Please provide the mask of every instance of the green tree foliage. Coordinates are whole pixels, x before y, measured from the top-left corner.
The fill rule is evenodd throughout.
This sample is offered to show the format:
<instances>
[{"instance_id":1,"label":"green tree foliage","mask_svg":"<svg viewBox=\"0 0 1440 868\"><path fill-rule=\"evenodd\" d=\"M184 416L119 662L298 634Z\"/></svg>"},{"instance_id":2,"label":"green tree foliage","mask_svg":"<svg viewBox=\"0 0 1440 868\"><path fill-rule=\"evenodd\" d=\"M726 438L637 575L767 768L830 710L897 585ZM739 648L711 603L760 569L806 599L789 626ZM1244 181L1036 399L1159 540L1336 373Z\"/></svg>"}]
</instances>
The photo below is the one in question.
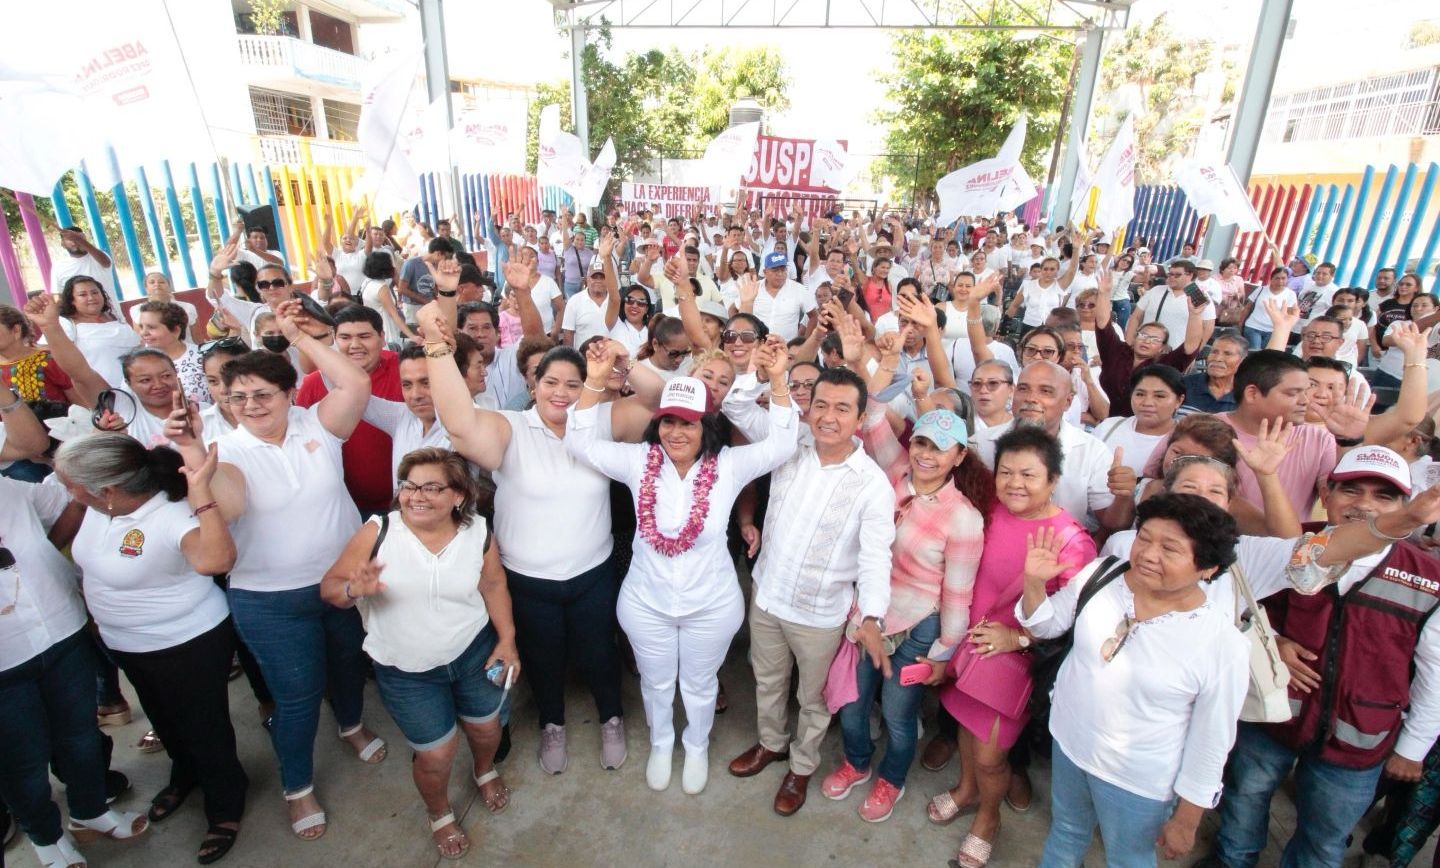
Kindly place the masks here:
<instances>
[{"instance_id":1,"label":"green tree foliage","mask_svg":"<svg viewBox=\"0 0 1440 868\"><path fill-rule=\"evenodd\" d=\"M1412 24L1408 33L1407 48L1416 48L1440 43L1440 19L1432 19L1430 20L1418 21Z\"/></svg>"},{"instance_id":2,"label":"green tree foliage","mask_svg":"<svg viewBox=\"0 0 1440 868\"><path fill-rule=\"evenodd\" d=\"M1073 47L1046 36L1024 41L1007 32L981 30L936 32L902 32L892 39L892 68L882 76L888 90L885 108L877 112L876 119L887 126L886 147L891 156L878 162L874 170L895 180L901 189L915 188L922 198L944 174L962 165L994 156L1021 114L1028 116L1028 131L1022 161L1037 179L1045 176L1067 82Z\"/></svg>"},{"instance_id":3,"label":"green tree foliage","mask_svg":"<svg viewBox=\"0 0 1440 868\"><path fill-rule=\"evenodd\" d=\"M656 49L612 59L610 33L603 27L585 47L581 65L586 84L591 157L598 151L608 136L614 139L617 155L616 178L643 173L653 158L699 150L728 126L728 110L736 99L748 95L770 110L783 110L790 104L785 94L786 78L779 52L769 47L712 49L688 56L673 48L667 52ZM527 165L533 173L537 161L539 112L544 105L561 104L561 128L574 130L569 81L540 85L531 106L527 140Z\"/></svg>"},{"instance_id":4,"label":"green tree foliage","mask_svg":"<svg viewBox=\"0 0 1440 868\"><path fill-rule=\"evenodd\" d=\"M1215 48L1212 41L1183 39L1174 34L1162 13L1147 24L1127 29L1114 44L1107 45L1096 101L1096 134L1091 137L1091 154L1102 153L1122 118L1118 116L1127 106L1135 109L1135 136L1139 149L1136 171L1141 183L1167 179L1174 160L1188 152L1207 116L1206 96L1197 89L1202 75L1210 68ZM1221 66L1227 82L1221 90L1234 92L1233 80L1237 74L1233 63Z\"/></svg>"}]
</instances>

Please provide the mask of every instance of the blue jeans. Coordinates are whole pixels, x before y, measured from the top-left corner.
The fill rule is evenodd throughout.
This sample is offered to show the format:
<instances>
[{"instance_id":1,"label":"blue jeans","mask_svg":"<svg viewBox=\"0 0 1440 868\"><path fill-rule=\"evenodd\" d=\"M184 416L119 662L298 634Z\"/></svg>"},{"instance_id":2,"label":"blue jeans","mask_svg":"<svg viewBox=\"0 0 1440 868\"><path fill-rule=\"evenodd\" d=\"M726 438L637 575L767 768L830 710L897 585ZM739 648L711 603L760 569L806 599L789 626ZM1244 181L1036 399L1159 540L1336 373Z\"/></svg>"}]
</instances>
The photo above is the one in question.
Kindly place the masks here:
<instances>
[{"instance_id":1,"label":"blue jeans","mask_svg":"<svg viewBox=\"0 0 1440 868\"><path fill-rule=\"evenodd\" d=\"M259 592L230 588L228 595L235 627L256 658L276 703L270 734L280 765L284 792L296 793L313 783L313 746L318 728L320 701L327 696L340 729L352 728L361 722L365 679L364 630L357 609L340 610L323 602L317 585L287 591Z\"/></svg>"},{"instance_id":2,"label":"blue jeans","mask_svg":"<svg viewBox=\"0 0 1440 868\"><path fill-rule=\"evenodd\" d=\"M878 690L887 734L887 748L877 770L879 776L898 788L903 788L908 770L916 753L918 713L925 689L924 685L901 686L900 668L915 663L917 657L926 655L941 633L939 613L933 613L915 625L890 658L892 672L890 679L883 679L881 672L862 650L857 666L858 699L844 706L839 712L844 750L848 763L861 772L868 768L874 752L869 729L869 713Z\"/></svg>"},{"instance_id":3,"label":"blue jeans","mask_svg":"<svg viewBox=\"0 0 1440 868\"><path fill-rule=\"evenodd\" d=\"M1365 769L1344 768L1292 750L1275 741L1258 725L1240 722L1235 744L1226 767L1226 784L1219 810L1221 820L1214 852L1228 868L1247 868L1256 864L1259 854L1267 844L1272 795L1298 763L1295 778L1297 809L1296 831L1286 846L1281 859L1282 868L1316 865L1340 865L1351 832L1372 803L1384 763Z\"/></svg>"},{"instance_id":4,"label":"blue jeans","mask_svg":"<svg viewBox=\"0 0 1440 868\"><path fill-rule=\"evenodd\" d=\"M1267 331L1263 331L1247 326L1242 326L1242 332L1247 341L1251 350L1258 350L1263 348L1270 339L1271 332Z\"/></svg>"},{"instance_id":5,"label":"blue jeans","mask_svg":"<svg viewBox=\"0 0 1440 868\"><path fill-rule=\"evenodd\" d=\"M1112 319L1123 331L1125 328L1132 310L1132 301L1128 299L1122 300L1112 300Z\"/></svg>"},{"instance_id":6,"label":"blue jeans","mask_svg":"<svg viewBox=\"0 0 1440 868\"><path fill-rule=\"evenodd\" d=\"M423 672L410 672L376 662L373 667L382 702L414 751L434 750L448 741L455 734L457 718L468 723L487 723L497 719L504 690L485 675L486 662L499 640L493 625L487 625L458 657L449 663Z\"/></svg>"},{"instance_id":7,"label":"blue jeans","mask_svg":"<svg viewBox=\"0 0 1440 868\"><path fill-rule=\"evenodd\" d=\"M62 835L60 811L52 800L49 767L53 757L57 773L66 783L66 795L71 818L92 819L106 813L106 761L96 718L95 687L98 661L90 638L83 629L19 665L0 672L0 782L0 797L36 846L53 845Z\"/></svg>"},{"instance_id":8,"label":"blue jeans","mask_svg":"<svg viewBox=\"0 0 1440 868\"><path fill-rule=\"evenodd\" d=\"M578 281L574 282L569 281L565 281L562 288L565 300L567 300L580 292L583 286L583 282Z\"/></svg>"},{"instance_id":9,"label":"blue jeans","mask_svg":"<svg viewBox=\"0 0 1440 868\"><path fill-rule=\"evenodd\" d=\"M1057 743L1052 751L1052 821L1040 865L1044 868L1078 868L1082 864L1098 822L1108 868L1139 868L1157 865L1155 843L1161 829L1173 812L1173 802L1156 800L1137 795L1093 776L1076 766Z\"/></svg>"}]
</instances>

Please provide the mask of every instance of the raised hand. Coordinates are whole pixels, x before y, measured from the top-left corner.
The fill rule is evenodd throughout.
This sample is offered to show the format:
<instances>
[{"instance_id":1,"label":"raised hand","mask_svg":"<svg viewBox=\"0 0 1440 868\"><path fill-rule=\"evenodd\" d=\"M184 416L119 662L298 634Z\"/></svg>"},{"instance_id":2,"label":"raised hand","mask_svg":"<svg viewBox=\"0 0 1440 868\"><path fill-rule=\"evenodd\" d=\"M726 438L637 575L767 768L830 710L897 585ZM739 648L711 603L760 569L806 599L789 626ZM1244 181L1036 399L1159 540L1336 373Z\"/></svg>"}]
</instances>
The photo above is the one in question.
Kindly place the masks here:
<instances>
[{"instance_id":1,"label":"raised hand","mask_svg":"<svg viewBox=\"0 0 1440 868\"><path fill-rule=\"evenodd\" d=\"M385 567L377 560L373 559L356 568L346 586L346 592L348 596L356 598L373 596L385 592L389 588L380 578Z\"/></svg>"},{"instance_id":2,"label":"raised hand","mask_svg":"<svg viewBox=\"0 0 1440 868\"><path fill-rule=\"evenodd\" d=\"M919 328L927 331L937 326L936 309L928 297L923 295L916 299L903 295L897 297L896 301L900 314L910 320Z\"/></svg>"},{"instance_id":3,"label":"raised hand","mask_svg":"<svg viewBox=\"0 0 1440 868\"><path fill-rule=\"evenodd\" d=\"M59 319L58 306L53 296L47 291L42 291L25 304L24 312L38 331L42 333L49 330L59 327Z\"/></svg>"},{"instance_id":4,"label":"raised hand","mask_svg":"<svg viewBox=\"0 0 1440 868\"><path fill-rule=\"evenodd\" d=\"M1405 363L1424 362L1428 350L1431 327L1422 331L1411 321L1399 321L1389 326L1385 332L1385 337L1392 345L1401 349Z\"/></svg>"},{"instance_id":5,"label":"raised hand","mask_svg":"<svg viewBox=\"0 0 1440 868\"><path fill-rule=\"evenodd\" d=\"M335 269L328 256L313 253L310 260L311 268L318 280L333 280L335 276Z\"/></svg>"},{"instance_id":6,"label":"raised hand","mask_svg":"<svg viewBox=\"0 0 1440 868\"><path fill-rule=\"evenodd\" d=\"M1327 407L1314 406L1314 410L1326 426L1337 439L1362 440L1370 418L1370 412L1376 400L1376 396L1371 392L1363 402L1360 398L1360 390L1358 386L1348 390L1345 398Z\"/></svg>"},{"instance_id":7,"label":"raised hand","mask_svg":"<svg viewBox=\"0 0 1440 868\"><path fill-rule=\"evenodd\" d=\"M1035 534L1028 533L1026 538L1027 548L1023 569L1024 581L1028 584L1038 583L1044 584L1058 576L1065 568L1058 557L1064 545L1054 527L1043 527Z\"/></svg>"},{"instance_id":8,"label":"raised hand","mask_svg":"<svg viewBox=\"0 0 1440 868\"><path fill-rule=\"evenodd\" d=\"M911 388L912 396L917 402L927 397L931 391L932 377L926 365L918 365L911 372Z\"/></svg>"},{"instance_id":9,"label":"raised hand","mask_svg":"<svg viewBox=\"0 0 1440 868\"><path fill-rule=\"evenodd\" d=\"M240 240L237 235L228 241L216 252L209 265L209 271L211 275L218 275L222 274L237 261L238 257Z\"/></svg>"},{"instance_id":10,"label":"raised hand","mask_svg":"<svg viewBox=\"0 0 1440 868\"><path fill-rule=\"evenodd\" d=\"M840 336L842 344L842 353L847 365L856 370L860 365L864 342L863 330L857 320L847 314L840 314L832 317L833 325Z\"/></svg>"},{"instance_id":11,"label":"raised hand","mask_svg":"<svg viewBox=\"0 0 1440 868\"><path fill-rule=\"evenodd\" d=\"M1423 527L1440 521L1440 486L1433 486L1418 494L1403 507L1412 521Z\"/></svg>"},{"instance_id":12,"label":"raised hand","mask_svg":"<svg viewBox=\"0 0 1440 868\"><path fill-rule=\"evenodd\" d=\"M1282 461L1291 449L1290 436L1294 426L1278 417L1272 426L1271 420L1262 419L1259 426L1256 445L1247 448L1237 437L1233 441L1237 452L1246 465L1258 476L1267 476L1276 473Z\"/></svg>"},{"instance_id":13,"label":"raised hand","mask_svg":"<svg viewBox=\"0 0 1440 868\"><path fill-rule=\"evenodd\" d=\"M742 305L753 303L758 295L760 285L754 273L747 273L738 278L736 283L739 296L739 300Z\"/></svg>"},{"instance_id":14,"label":"raised hand","mask_svg":"<svg viewBox=\"0 0 1440 868\"><path fill-rule=\"evenodd\" d=\"M304 315L300 301L292 298L281 302L276 309L275 315L277 326L289 342L293 344L306 335L301 326L302 322L309 322L309 318Z\"/></svg>"},{"instance_id":15,"label":"raised hand","mask_svg":"<svg viewBox=\"0 0 1440 868\"><path fill-rule=\"evenodd\" d=\"M186 401L181 391L177 390L172 396L172 409L166 420L163 431L164 436L176 446L185 447L200 441L203 426L198 409L194 404Z\"/></svg>"},{"instance_id":16,"label":"raised hand","mask_svg":"<svg viewBox=\"0 0 1440 868\"><path fill-rule=\"evenodd\" d=\"M1300 318L1298 307L1288 307L1280 300L1265 298L1264 303L1265 307L1272 324L1272 332L1285 332L1290 331Z\"/></svg>"},{"instance_id":17,"label":"raised hand","mask_svg":"<svg viewBox=\"0 0 1440 868\"><path fill-rule=\"evenodd\" d=\"M538 279L538 273L532 273L530 269L511 258L504 263L502 268L507 287L516 291L529 291Z\"/></svg>"},{"instance_id":18,"label":"raised hand","mask_svg":"<svg viewBox=\"0 0 1440 868\"><path fill-rule=\"evenodd\" d=\"M603 261L608 261L614 251L616 244L616 238L612 235L608 234L599 240L597 247L597 255L601 257Z\"/></svg>"},{"instance_id":19,"label":"raised hand","mask_svg":"<svg viewBox=\"0 0 1440 868\"><path fill-rule=\"evenodd\" d=\"M205 459L198 467L192 468L187 466L181 468L181 472L186 478L190 493L203 492L207 497L210 490L210 484L213 479L218 468L218 443L211 443L205 453ZM195 504L199 506L205 504Z\"/></svg>"},{"instance_id":20,"label":"raised hand","mask_svg":"<svg viewBox=\"0 0 1440 868\"><path fill-rule=\"evenodd\" d=\"M448 258L435 263L428 260L422 260L430 273L434 282L435 290L449 292L458 291L461 264L453 258Z\"/></svg>"},{"instance_id":21,"label":"raised hand","mask_svg":"<svg viewBox=\"0 0 1440 868\"><path fill-rule=\"evenodd\" d=\"M616 354L612 340L594 342L588 349L586 355L586 381L603 388L608 381L615 364Z\"/></svg>"},{"instance_id":22,"label":"raised hand","mask_svg":"<svg viewBox=\"0 0 1440 868\"><path fill-rule=\"evenodd\" d=\"M1117 447L1112 458L1112 463L1107 475L1107 483L1111 494L1117 497L1133 497L1135 488L1137 484L1137 476L1134 470L1123 463L1123 447Z\"/></svg>"},{"instance_id":23,"label":"raised hand","mask_svg":"<svg viewBox=\"0 0 1440 868\"><path fill-rule=\"evenodd\" d=\"M789 361L788 348L783 339L772 333L768 338L763 348L768 351L765 368L769 375L771 383L780 383L785 381Z\"/></svg>"},{"instance_id":24,"label":"raised hand","mask_svg":"<svg viewBox=\"0 0 1440 868\"><path fill-rule=\"evenodd\" d=\"M436 302L430 302L420 308L417 314L417 324L425 343L446 343L454 346L453 331L450 320ZM507 296L508 301L514 296Z\"/></svg>"}]
</instances>

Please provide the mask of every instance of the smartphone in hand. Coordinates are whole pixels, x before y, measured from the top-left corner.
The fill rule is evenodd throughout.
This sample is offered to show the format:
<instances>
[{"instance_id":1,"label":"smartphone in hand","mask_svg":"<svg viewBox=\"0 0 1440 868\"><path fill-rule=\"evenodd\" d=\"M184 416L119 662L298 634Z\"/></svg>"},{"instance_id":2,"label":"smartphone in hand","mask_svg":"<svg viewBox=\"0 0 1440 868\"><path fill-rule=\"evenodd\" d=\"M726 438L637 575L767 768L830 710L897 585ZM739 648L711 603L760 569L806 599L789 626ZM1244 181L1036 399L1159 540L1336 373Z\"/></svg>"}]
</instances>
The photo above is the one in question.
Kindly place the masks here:
<instances>
[{"instance_id":1,"label":"smartphone in hand","mask_svg":"<svg viewBox=\"0 0 1440 868\"><path fill-rule=\"evenodd\" d=\"M1185 287L1184 292L1196 307L1202 307L1210 301L1209 297L1196 283L1192 283Z\"/></svg>"}]
</instances>

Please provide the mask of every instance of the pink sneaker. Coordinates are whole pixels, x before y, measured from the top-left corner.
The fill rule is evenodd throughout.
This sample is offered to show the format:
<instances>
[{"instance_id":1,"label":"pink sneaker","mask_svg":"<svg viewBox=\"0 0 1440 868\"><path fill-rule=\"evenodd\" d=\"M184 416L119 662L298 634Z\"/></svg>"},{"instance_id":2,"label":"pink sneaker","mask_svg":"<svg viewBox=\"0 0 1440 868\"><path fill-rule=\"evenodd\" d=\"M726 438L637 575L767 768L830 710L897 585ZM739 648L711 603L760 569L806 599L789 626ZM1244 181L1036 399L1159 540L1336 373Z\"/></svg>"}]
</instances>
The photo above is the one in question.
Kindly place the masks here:
<instances>
[{"instance_id":1,"label":"pink sneaker","mask_svg":"<svg viewBox=\"0 0 1440 868\"><path fill-rule=\"evenodd\" d=\"M904 794L904 787L898 788L883 778L877 778L868 796L860 806L858 812L861 818L870 823L877 823L882 822L891 816L895 804Z\"/></svg>"},{"instance_id":2,"label":"pink sneaker","mask_svg":"<svg viewBox=\"0 0 1440 868\"><path fill-rule=\"evenodd\" d=\"M845 799L855 787L870 780L872 773L868 770L862 772L855 769L847 760L838 769L827 776L822 783L821 792L826 798L837 801Z\"/></svg>"}]
</instances>

